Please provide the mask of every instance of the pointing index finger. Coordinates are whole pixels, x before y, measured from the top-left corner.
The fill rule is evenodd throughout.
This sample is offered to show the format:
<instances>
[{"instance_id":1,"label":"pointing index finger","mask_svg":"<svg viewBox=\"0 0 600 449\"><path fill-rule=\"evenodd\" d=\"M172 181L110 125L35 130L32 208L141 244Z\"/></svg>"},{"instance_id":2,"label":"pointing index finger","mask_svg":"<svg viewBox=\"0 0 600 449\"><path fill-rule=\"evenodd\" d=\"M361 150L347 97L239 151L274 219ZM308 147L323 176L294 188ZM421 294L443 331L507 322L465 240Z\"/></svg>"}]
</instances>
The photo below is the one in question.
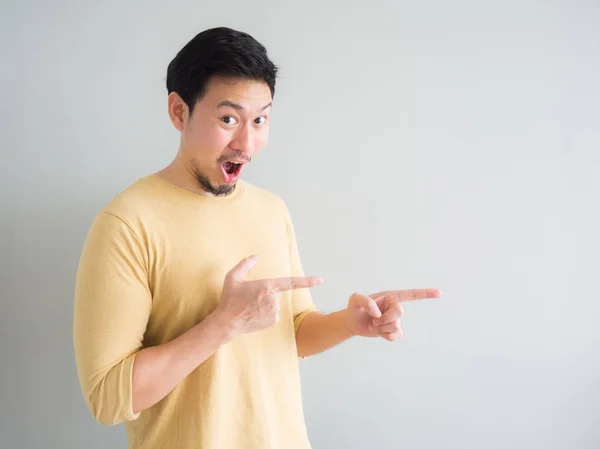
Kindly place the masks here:
<instances>
[{"instance_id":1,"label":"pointing index finger","mask_svg":"<svg viewBox=\"0 0 600 449\"><path fill-rule=\"evenodd\" d=\"M431 298L437 298L441 297L441 291L434 289L412 289L408 290L402 290L395 292L390 292L393 296L397 296L401 302L408 301L412 301Z\"/></svg>"},{"instance_id":2,"label":"pointing index finger","mask_svg":"<svg viewBox=\"0 0 600 449\"><path fill-rule=\"evenodd\" d=\"M442 292L437 289L411 289L407 290L397 290L383 291L369 296L374 299L385 298L391 300L397 300L401 302L412 301L431 298L438 298L442 296Z\"/></svg>"},{"instance_id":3,"label":"pointing index finger","mask_svg":"<svg viewBox=\"0 0 600 449\"><path fill-rule=\"evenodd\" d=\"M320 276L309 276L307 277L290 277L274 279L267 281L269 288L274 292L280 292L284 291L304 288L308 288L322 284L323 280Z\"/></svg>"}]
</instances>

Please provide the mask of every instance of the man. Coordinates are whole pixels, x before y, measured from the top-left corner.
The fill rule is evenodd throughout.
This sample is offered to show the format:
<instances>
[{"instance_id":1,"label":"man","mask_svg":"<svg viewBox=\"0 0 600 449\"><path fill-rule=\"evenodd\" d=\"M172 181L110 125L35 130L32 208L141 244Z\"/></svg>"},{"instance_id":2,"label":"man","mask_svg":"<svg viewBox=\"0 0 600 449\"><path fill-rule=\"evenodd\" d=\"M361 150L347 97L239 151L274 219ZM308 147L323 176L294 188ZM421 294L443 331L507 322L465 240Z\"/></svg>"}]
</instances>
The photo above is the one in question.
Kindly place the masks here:
<instances>
[{"instance_id":1,"label":"man","mask_svg":"<svg viewBox=\"0 0 600 449\"><path fill-rule=\"evenodd\" d=\"M329 349L354 335L395 340L400 336L401 301L440 296L434 289L385 292L372 295L352 294L346 309L326 315L317 312L308 289L321 283L322 278L304 276L290 214L281 199L240 179L241 173L266 143L277 70L263 46L247 34L226 28L215 28L200 33L179 52L167 68L168 110L173 126L182 133L179 151L171 164L159 172L140 179L113 199L95 218L85 244L77 275L74 317L74 341L78 373L86 403L97 420L108 425L125 422L130 448L137 449L269 449L310 449L302 409L298 359Z\"/></svg>"}]
</instances>

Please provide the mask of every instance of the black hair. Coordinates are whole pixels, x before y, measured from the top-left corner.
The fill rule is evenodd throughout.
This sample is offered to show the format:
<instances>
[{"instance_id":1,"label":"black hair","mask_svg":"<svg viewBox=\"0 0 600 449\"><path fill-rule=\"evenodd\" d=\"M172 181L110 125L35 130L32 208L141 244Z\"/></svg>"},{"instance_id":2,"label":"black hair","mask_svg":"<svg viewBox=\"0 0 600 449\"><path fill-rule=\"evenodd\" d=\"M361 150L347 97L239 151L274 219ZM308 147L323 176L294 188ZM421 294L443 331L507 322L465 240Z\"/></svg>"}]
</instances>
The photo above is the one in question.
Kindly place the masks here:
<instances>
[{"instance_id":1,"label":"black hair","mask_svg":"<svg viewBox=\"0 0 600 449\"><path fill-rule=\"evenodd\" d=\"M191 114L195 105L204 95L207 83L212 77L219 76L260 81L264 81L270 89L272 97L274 97L276 77L278 69L269 58L265 47L249 34L226 27L218 27L205 30L199 33L181 49L168 65L166 83L168 93L176 92L188 106Z\"/></svg>"}]
</instances>

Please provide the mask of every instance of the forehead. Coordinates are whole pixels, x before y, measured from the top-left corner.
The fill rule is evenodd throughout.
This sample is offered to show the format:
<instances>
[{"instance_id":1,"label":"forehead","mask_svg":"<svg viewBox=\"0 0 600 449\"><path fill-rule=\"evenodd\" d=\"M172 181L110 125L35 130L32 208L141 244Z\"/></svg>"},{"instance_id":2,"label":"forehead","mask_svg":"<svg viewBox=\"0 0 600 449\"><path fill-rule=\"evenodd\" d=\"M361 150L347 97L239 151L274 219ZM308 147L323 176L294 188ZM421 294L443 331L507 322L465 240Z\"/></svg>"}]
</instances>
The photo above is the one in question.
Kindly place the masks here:
<instances>
[{"instance_id":1,"label":"forehead","mask_svg":"<svg viewBox=\"0 0 600 449\"><path fill-rule=\"evenodd\" d=\"M229 101L239 104L249 110L259 110L272 101L271 91L268 85L263 81L251 80L236 78L213 77L207 84L204 95L200 101L205 107L216 108L224 101Z\"/></svg>"}]
</instances>

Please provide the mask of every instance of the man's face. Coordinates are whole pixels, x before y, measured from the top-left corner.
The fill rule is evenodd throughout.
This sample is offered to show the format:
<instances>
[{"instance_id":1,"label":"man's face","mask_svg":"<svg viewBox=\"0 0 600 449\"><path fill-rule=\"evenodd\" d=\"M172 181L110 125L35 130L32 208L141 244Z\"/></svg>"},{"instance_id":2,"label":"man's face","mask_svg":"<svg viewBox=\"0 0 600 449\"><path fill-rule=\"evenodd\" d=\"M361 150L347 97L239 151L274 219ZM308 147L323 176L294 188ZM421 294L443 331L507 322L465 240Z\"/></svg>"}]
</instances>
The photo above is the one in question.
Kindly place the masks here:
<instances>
[{"instance_id":1,"label":"man's face","mask_svg":"<svg viewBox=\"0 0 600 449\"><path fill-rule=\"evenodd\" d=\"M193 175L204 190L215 195L227 195L233 191L244 167L267 144L269 131L269 116L272 98L269 86L265 82L239 79L214 78L208 83L204 96L194 107L191 116L185 113L182 132L181 155L187 170Z\"/></svg>"}]
</instances>

